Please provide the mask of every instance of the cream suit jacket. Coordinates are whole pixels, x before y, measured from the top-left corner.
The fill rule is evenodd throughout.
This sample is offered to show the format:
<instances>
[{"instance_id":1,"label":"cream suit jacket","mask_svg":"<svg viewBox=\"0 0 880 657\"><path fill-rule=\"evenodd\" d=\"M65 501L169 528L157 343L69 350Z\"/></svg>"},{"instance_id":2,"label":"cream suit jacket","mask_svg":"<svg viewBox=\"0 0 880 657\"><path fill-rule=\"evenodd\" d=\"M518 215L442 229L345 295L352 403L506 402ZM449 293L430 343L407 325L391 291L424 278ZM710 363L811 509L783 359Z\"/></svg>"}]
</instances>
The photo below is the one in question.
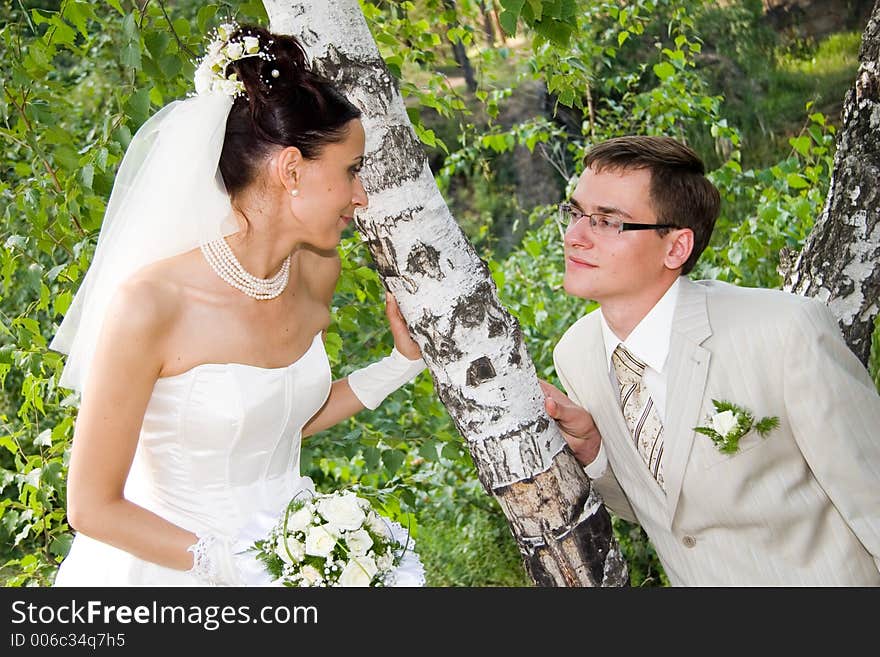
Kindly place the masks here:
<instances>
[{"instance_id":1,"label":"cream suit jacket","mask_svg":"<svg viewBox=\"0 0 880 657\"><path fill-rule=\"evenodd\" d=\"M583 317L566 332L554 351L555 368L570 398L591 413L602 436L609 463L608 472L593 483L613 513L641 524L651 539L672 585L818 585L880 585L880 397L863 366L847 347L832 316L822 302L774 290L750 289L713 281L692 282L683 277L674 317L668 358L664 370L668 375L664 455L665 494L650 474L631 439L609 376L598 312ZM693 431L714 413L712 399L729 401L752 411L756 419L777 415L781 424L764 439L753 431L742 438L735 454L721 454L708 437Z\"/></svg>"}]
</instances>

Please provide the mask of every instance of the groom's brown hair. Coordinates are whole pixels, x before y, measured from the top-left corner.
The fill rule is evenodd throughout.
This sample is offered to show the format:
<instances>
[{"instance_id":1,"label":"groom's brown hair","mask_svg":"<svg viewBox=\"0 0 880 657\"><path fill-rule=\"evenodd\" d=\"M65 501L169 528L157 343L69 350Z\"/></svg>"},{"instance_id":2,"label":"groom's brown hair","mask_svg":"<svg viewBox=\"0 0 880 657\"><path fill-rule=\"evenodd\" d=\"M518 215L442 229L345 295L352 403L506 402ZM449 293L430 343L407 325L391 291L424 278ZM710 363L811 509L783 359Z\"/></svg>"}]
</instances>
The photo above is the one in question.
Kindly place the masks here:
<instances>
[{"instance_id":1,"label":"groom's brown hair","mask_svg":"<svg viewBox=\"0 0 880 657\"><path fill-rule=\"evenodd\" d=\"M650 200L657 214L657 222L671 224L692 230L694 235L693 251L682 267L682 274L688 274L709 242L720 208L720 195L716 187L706 178L704 163L694 151L682 143L669 137L647 136L625 136L608 140L595 145L587 153L584 159L584 166L596 172L647 169L651 172ZM668 233L669 229L658 229L660 236Z\"/></svg>"}]
</instances>

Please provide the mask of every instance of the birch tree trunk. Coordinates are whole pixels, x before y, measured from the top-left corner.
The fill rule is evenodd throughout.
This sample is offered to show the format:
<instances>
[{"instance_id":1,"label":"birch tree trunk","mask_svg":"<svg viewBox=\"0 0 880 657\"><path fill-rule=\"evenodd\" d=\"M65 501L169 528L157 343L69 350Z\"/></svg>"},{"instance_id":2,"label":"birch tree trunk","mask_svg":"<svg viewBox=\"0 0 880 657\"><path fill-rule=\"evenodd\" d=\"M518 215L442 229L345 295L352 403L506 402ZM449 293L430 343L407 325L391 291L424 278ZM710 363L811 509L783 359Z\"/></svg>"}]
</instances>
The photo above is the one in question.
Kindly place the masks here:
<instances>
[{"instance_id":1,"label":"birch tree trunk","mask_svg":"<svg viewBox=\"0 0 880 657\"><path fill-rule=\"evenodd\" d=\"M491 12L487 4L486 0L481 0L480 5L484 23L483 28L486 38L487 46L494 48L495 44L495 31L493 22Z\"/></svg>"},{"instance_id":2,"label":"birch tree trunk","mask_svg":"<svg viewBox=\"0 0 880 657\"><path fill-rule=\"evenodd\" d=\"M611 532L611 521L597 493L569 451L554 422L545 414L541 392L517 322L501 307L491 275L449 212L430 171L427 159L409 122L396 82L386 69L356 0L264 0L273 31L297 36L309 52L315 68L338 85L363 112L362 120L367 135L366 160L361 176L370 199L369 208L356 218L356 226L366 240L385 286L392 291L431 372L439 396L467 444L484 488L497 498L509 522L531 578L540 586L620 586L628 584L626 566Z\"/></svg>"},{"instance_id":3,"label":"birch tree trunk","mask_svg":"<svg viewBox=\"0 0 880 657\"><path fill-rule=\"evenodd\" d=\"M848 344L863 363L867 366L880 294L880 0L875 5L863 36L860 52L860 65L855 84L845 97L842 128L838 140L831 182L825 206L792 270L786 273L785 289L804 295L817 297L826 303L838 320Z\"/></svg>"}]
</instances>

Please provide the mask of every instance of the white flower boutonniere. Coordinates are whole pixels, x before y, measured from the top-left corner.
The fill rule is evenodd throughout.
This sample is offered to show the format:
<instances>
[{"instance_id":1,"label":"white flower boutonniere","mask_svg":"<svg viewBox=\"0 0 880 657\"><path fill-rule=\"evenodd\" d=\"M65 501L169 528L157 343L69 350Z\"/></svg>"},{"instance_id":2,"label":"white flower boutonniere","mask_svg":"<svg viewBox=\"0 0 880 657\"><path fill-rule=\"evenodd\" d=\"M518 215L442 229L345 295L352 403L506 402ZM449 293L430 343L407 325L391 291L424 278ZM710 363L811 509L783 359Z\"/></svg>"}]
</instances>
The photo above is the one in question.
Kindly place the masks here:
<instances>
[{"instance_id":1,"label":"white flower boutonniere","mask_svg":"<svg viewBox=\"0 0 880 657\"><path fill-rule=\"evenodd\" d=\"M756 422L752 413L746 409L726 401L713 400L712 401L716 411L714 415L707 417L707 426L697 426L694 430L709 437L721 452L731 454L736 452L739 447L739 440L753 429L764 439L771 431L779 426L779 418L775 416L771 417L765 417Z\"/></svg>"}]
</instances>

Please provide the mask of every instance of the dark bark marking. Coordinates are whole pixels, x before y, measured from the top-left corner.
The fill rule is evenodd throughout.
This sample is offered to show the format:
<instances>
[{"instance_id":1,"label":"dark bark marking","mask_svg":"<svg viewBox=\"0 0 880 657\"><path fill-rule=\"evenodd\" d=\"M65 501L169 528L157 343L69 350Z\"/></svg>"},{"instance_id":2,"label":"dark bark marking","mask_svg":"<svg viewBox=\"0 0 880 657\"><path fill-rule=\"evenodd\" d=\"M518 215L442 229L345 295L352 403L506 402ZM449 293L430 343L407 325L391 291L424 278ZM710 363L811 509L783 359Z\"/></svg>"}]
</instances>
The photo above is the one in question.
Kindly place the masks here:
<instances>
[{"instance_id":1,"label":"dark bark marking","mask_svg":"<svg viewBox=\"0 0 880 657\"><path fill-rule=\"evenodd\" d=\"M430 360L442 366L446 365L460 358L463 354L458 348L455 341L450 337L441 333L438 329L439 317L424 310L422 316L413 326L413 331L425 337L425 344L421 347Z\"/></svg>"},{"instance_id":2,"label":"dark bark marking","mask_svg":"<svg viewBox=\"0 0 880 657\"><path fill-rule=\"evenodd\" d=\"M507 438L522 435L528 436L528 439L523 441L523 444L532 444L532 439L539 436L547 429L549 422L546 416L541 416L534 420L530 420L519 425L508 431L493 437L494 440L503 440Z\"/></svg>"},{"instance_id":3,"label":"dark bark marking","mask_svg":"<svg viewBox=\"0 0 880 657\"><path fill-rule=\"evenodd\" d=\"M524 554L524 564L527 571L534 581L537 587L554 587L559 586L555 579L543 565L542 560L543 554L543 550L536 550L528 554Z\"/></svg>"},{"instance_id":4,"label":"dark bark marking","mask_svg":"<svg viewBox=\"0 0 880 657\"><path fill-rule=\"evenodd\" d=\"M439 252L432 246L423 243L419 243L412 248L407 259L406 272L413 274L420 274L440 281L444 276L439 264Z\"/></svg>"},{"instance_id":5,"label":"dark bark marking","mask_svg":"<svg viewBox=\"0 0 880 657\"><path fill-rule=\"evenodd\" d=\"M492 379L496 376L496 372L489 357L483 356L471 362L466 375L466 385L470 387L476 387L480 385L484 382Z\"/></svg>"},{"instance_id":6,"label":"dark bark marking","mask_svg":"<svg viewBox=\"0 0 880 657\"><path fill-rule=\"evenodd\" d=\"M482 405L467 397L454 387L437 382L436 387L438 395L443 402L447 407L456 411L456 413L450 413L451 416L462 418L471 415L480 411L490 411L495 419L499 418L504 411L503 407L495 406ZM481 426L476 422L470 422L466 425L472 430L462 433L463 437L474 432Z\"/></svg>"},{"instance_id":7,"label":"dark bark marking","mask_svg":"<svg viewBox=\"0 0 880 657\"><path fill-rule=\"evenodd\" d=\"M516 366L521 363L521 356L518 350L512 350L508 358L508 363L511 365Z\"/></svg>"},{"instance_id":8,"label":"dark bark marking","mask_svg":"<svg viewBox=\"0 0 880 657\"><path fill-rule=\"evenodd\" d=\"M482 323L485 316L485 310L483 300L479 298L480 294L474 294L460 299L453 310L452 314L451 325L454 331L455 324L460 323L463 327L472 328L478 326Z\"/></svg>"},{"instance_id":9,"label":"dark bark marking","mask_svg":"<svg viewBox=\"0 0 880 657\"><path fill-rule=\"evenodd\" d=\"M330 44L324 58L315 62L315 67L321 75L327 78L347 94L359 89L365 91L374 104L362 110L376 116L385 115L395 95L393 79L381 57L373 57L365 59L354 59Z\"/></svg>"},{"instance_id":10,"label":"dark bark marking","mask_svg":"<svg viewBox=\"0 0 880 657\"><path fill-rule=\"evenodd\" d=\"M523 348L523 336L519 324L514 317L512 318L514 323L511 338L513 342L513 346L508 357L508 363L512 365L518 365L521 363L522 359L521 353Z\"/></svg>"},{"instance_id":11,"label":"dark bark marking","mask_svg":"<svg viewBox=\"0 0 880 657\"><path fill-rule=\"evenodd\" d=\"M377 271L383 278L388 277L398 277L400 273L395 265L397 261L395 248L391 240L386 237L367 239L373 256Z\"/></svg>"},{"instance_id":12,"label":"dark bark marking","mask_svg":"<svg viewBox=\"0 0 880 657\"><path fill-rule=\"evenodd\" d=\"M408 180L415 180L419 178L427 163L427 156L418 139L410 127L401 125L394 125L389 127L384 137L382 145L376 154L369 158L365 165L371 170L368 178L378 185L382 185L377 189L367 189L368 193L399 185Z\"/></svg>"},{"instance_id":13,"label":"dark bark marking","mask_svg":"<svg viewBox=\"0 0 880 657\"><path fill-rule=\"evenodd\" d=\"M419 213L423 211L424 207L420 205L411 207L397 214L391 214L381 217L381 221L373 221L368 225L361 216L355 216L355 225L359 232L361 232L367 240L376 240L382 234L388 235L394 231L398 224L415 220Z\"/></svg>"},{"instance_id":14,"label":"dark bark marking","mask_svg":"<svg viewBox=\"0 0 880 657\"><path fill-rule=\"evenodd\" d=\"M453 331L457 322L467 328L473 328L486 321L489 338L496 338L508 332L508 324L504 310L500 309L494 293L492 283L485 281L478 284L472 293L459 301L452 313Z\"/></svg>"},{"instance_id":15,"label":"dark bark marking","mask_svg":"<svg viewBox=\"0 0 880 657\"><path fill-rule=\"evenodd\" d=\"M494 338L504 334L506 327L505 323L500 319L496 317L490 317L488 324L489 337Z\"/></svg>"},{"instance_id":16,"label":"dark bark marking","mask_svg":"<svg viewBox=\"0 0 880 657\"><path fill-rule=\"evenodd\" d=\"M380 117L387 116L396 94L395 80L380 57L362 60L354 59L330 45L326 56L316 63L317 71L336 84L342 92L355 101L360 97L365 97L370 101L360 103L360 108L365 116ZM427 155L411 127L407 125L394 125L389 127L377 152L363 163L366 170L363 176L366 192L371 194L419 177L427 164Z\"/></svg>"},{"instance_id":17,"label":"dark bark marking","mask_svg":"<svg viewBox=\"0 0 880 657\"><path fill-rule=\"evenodd\" d=\"M572 534L582 553L589 556L586 561L590 569L591 575L595 582L603 582L605 560L611 545L609 538L612 534L611 520L608 513L600 512L587 517L579 524L572 529ZM573 508L574 515L569 519L569 523L575 522L579 513L590 500L591 486L588 486Z\"/></svg>"}]
</instances>

